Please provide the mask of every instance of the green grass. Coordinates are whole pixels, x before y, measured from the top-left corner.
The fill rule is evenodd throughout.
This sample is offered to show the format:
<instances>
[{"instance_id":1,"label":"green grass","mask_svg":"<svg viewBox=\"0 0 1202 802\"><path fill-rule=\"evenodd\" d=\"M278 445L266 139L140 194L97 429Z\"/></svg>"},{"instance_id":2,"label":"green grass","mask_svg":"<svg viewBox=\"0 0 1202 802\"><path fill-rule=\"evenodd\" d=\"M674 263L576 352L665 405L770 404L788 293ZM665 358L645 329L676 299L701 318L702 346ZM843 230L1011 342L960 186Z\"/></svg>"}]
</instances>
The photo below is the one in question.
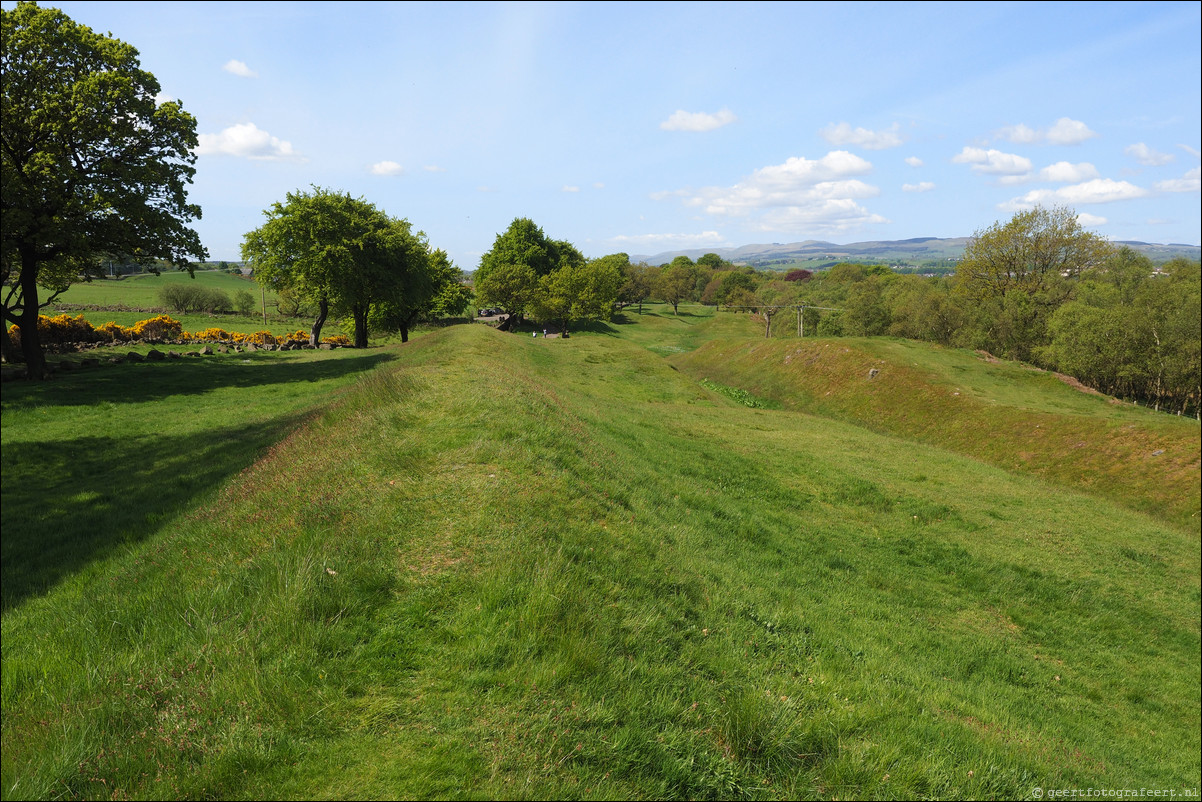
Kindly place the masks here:
<instances>
[{"instance_id":1,"label":"green grass","mask_svg":"<svg viewBox=\"0 0 1202 802\"><path fill-rule=\"evenodd\" d=\"M663 313L640 320L628 309L626 318L559 341L509 336L479 325L444 329L397 348L204 363L230 372L219 382L189 361L157 389L140 385L161 363L3 391L4 541L39 578L10 588L10 554L4 555L2 778L7 797L444 798L1028 798L1031 788L1197 788L1199 784L1199 535L1123 507L936 447L791 410L751 408L665 360L743 322ZM48 536L79 552L70 565L37 556ZM99 506L62 488L137 494ZM368 360L384 360L335 400L328 396ZM144 504L156 516L121 517ZM768 396L713 375L725 387ZM323 364L338 374L307 378Z\"/></svg>"},{"instance_id":2,"label":"green grass","mask_svg":"<svg viewBox=\"0 0 1202 802\"><path fill-rule=\"evenodd\" d=\"M136 274L114 279L103 278L74 284L58 298L59 302L66 304L103 306L122 306L138 308L154 308L162 306L158 296L163 287L184 282L207 289L220 289L232 296L240 290L251 293L258 303L260 299L260 286L252 279L215 270L197 270L194 277L183 271L164 271L160 275L148 274ZM273 307L276 299L274 293L266 293L269 310Z\"/></svg>"}]
</instances>

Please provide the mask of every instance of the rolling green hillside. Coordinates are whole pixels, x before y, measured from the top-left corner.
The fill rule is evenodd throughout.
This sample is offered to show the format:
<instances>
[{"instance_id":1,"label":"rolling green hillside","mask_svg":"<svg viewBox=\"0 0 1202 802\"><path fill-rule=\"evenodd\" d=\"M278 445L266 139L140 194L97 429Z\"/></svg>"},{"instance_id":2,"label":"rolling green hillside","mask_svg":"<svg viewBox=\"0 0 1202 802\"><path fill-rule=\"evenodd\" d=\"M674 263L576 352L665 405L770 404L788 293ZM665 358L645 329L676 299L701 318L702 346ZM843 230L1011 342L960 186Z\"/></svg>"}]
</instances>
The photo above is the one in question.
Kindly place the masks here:
<instances>
[{"instance_id":1,"label":"rolling green hillside","mask_svg":"<svg viewBox=\"0 0 1202 802\"><path fill-rule=\"evenodd\" d=\"M510 336L483 326L454 326L384 350L376 367L325 355L361 377L346 389L345 370L305 379L312 353L232 358L190 381L179 364L170 384L187 399L125 392L163 365L125 365L37 386L6 386L3 403L5 573L2 778L4 798L84 797L365 798L1031 798L1033 788L1171 788L1197 796L1200 775L1199 534L1108 499L920 441L784 407L796 402L775 384L736 383L742 374L693 376L694 366L766 362L758 341L718 342L748 324L745 319L630 315L566 340ZM66 503L37 480L42 451L63 455L60 471L82 469L70 456L109 437L164 445L169 461L144 448L145 479L172 492L123 539L118 507L82 497ZM966 362L956 399L1046 415L1128 422L1136 411L1078 407L1076 396L1002 394L1009 384ZM13 597L8 572L35 571L46 527L76 535L84 556ZM233 398L267 425L291 430L230 452L218 476L193 478L238 415ZM889 354L848 342L849 383L866 380L851 353L875 366ZM109 533L105 549L86 548L96 530ZM747 405L773 393L779 410ZM885 362L876 388L902 369ZM88 388L106 374L104 394Z\"/></svg>"},{"instance_id":2,"label":"rolling green hillside","mask_svg":"<svg viewBox=\"0 0 1202 802\"><path fill-rule=\"evenodd\" d=\"M1010 470L1034 473L1053 485L1087 490L1196 532L1199 525L1199 430L1197 421L1159 414L1080 389L1050 373L972 353L906 340L872 339L751 340L718 339L673 360L681 369L773 399L785 407L863 424L872 430L948 448Z\"/></svg>"}]
</instances>

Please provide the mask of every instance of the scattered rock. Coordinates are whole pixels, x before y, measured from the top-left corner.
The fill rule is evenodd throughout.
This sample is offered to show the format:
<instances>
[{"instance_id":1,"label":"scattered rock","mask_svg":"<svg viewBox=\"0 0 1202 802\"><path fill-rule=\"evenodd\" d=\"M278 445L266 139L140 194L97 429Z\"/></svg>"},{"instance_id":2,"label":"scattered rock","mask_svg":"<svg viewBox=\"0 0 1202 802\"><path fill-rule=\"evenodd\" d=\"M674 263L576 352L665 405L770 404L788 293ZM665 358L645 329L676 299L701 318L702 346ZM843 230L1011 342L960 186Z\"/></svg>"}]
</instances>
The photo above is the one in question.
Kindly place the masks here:
<instances>
[{"instance_id":1,"label":"scattered rock","mask_svg":"<svg viewBox=\"0 0 1202 802\"><path fill-rule=\"evenodd\" d=\"M161 361L165 359L166 355L156 349L151 349L146 355L146 360L151 361Z\"/></svg>"},{"instance_id":2,"label":"scattered rock","mask_svg":"<svg viewBox=\"0 0 1202 802\"><path fill-rule=\"evenodd\" d=\"M880 370L876 368L872 368L869 372L868 377L870 380L875 378L880 372Z\"/></svg>"},{"instance_id":3,"label":"scattered rock","mask_svg":"<svg viewBox=\"0 0 1202 802\"><path fill-rule=\"evenodd\" d=\"M132 351L125 354L125 359L130 362L134 362L137 363L142 362L146 359L142 355Z\"/></svg>"},{"instance_id":4,"label":"scattered rock","mask_svg":"<svg viewBox=\"0 0 1202 802\"><path fill-rule=\"evenodd\" d=\"M1153 452L1152 451L1152 456L1159 456L1164 454L1166 452L1162 449L1160 449Z\"/></svg>"},{"instance_id":5,"label":"scattered rock","mask_svg":"<svg viewBox=\"0 0 1202 802\"><path fill-rule=\"evenodd\" d=\"M169 350L166 355L168 359L177 359L181 358L181 354L173 350Z\"/></svg>"}]
</instances>

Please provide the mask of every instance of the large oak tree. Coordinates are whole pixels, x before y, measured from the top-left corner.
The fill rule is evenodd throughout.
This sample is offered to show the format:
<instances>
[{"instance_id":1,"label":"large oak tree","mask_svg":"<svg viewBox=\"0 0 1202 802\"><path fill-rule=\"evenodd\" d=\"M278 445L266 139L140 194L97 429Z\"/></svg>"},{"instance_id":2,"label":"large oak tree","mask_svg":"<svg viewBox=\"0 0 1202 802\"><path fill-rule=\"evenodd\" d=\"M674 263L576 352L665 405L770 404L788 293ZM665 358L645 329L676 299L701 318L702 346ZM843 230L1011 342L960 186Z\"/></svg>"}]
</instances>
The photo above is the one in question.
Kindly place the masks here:
<instances>
[{"instance_id":1,"label":"large oak tree","mask_svg":"<svg viewBox=\"0 0 1202 802\"><path fill-rule=\"evenodd\" d=\"M3 299L5 356L14 356L7 332L9 322L19 326L22 351L30 378L42 378L46 364L37 330L38 312L107 253L131 254L143 262L158 258L186 268L190 260L208 257L196 233L185 224L200 217L200 208L187 202L186 188L195 173L196 121L175 101L159 103L160 86L152 74L141 69L136 48L80 25L58 10L23 1L11 10L2 10L2 109L0 115L0 257L5 285ZM50 290L47 298L39 298L39 286Z\"/></svg>"}]
</instances>

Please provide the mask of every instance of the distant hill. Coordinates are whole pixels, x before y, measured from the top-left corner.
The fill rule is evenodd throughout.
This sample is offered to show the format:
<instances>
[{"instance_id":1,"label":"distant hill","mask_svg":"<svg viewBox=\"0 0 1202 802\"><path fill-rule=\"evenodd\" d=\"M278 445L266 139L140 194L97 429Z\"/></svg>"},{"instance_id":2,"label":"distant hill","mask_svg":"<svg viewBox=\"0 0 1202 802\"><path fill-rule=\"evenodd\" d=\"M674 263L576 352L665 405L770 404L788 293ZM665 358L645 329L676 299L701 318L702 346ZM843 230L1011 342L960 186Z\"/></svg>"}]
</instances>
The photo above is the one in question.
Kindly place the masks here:
<instances>
[{"instance_id":1,"label":"distant hill","mask_svg":"<svg viewBox=\"0 0 1202 802\"><path fill-rule=\"evenodd\" d=\"M824 241L812 240L784 244L780 243L746 245L735 248L713 248L669 251L650 256L631 255L632 262L644 261L653 265L664 264L681 255L695 259L707 253L714 253L731 262L762 268L784 268L795 264L816 267L839 262L858 261L904 265L918 265L938 262L953 263L961 257L970 237L947 238L920 237L904 240L859 242L842 245ZM1154 262L1163 262L1179 256L1195 260L1202 258L1202 247L1182 244L1155 244L1133 241L1122 241L1115 244L1127 246L1147 256Z\"/></svg>"}]
</instances>

